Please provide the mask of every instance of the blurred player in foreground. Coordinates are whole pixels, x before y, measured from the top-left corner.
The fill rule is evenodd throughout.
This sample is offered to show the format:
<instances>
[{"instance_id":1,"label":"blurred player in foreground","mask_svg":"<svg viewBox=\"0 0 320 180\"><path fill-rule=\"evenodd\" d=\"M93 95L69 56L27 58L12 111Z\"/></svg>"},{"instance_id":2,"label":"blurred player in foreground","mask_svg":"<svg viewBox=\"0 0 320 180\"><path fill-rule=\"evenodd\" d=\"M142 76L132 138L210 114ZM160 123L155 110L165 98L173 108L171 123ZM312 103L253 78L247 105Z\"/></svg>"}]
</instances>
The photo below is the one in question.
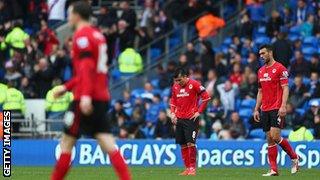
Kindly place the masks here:
<instances>
[{"instance_id":1,"label":"blurred player in foreground","mask_svg":"<svg viewBox=\"0 0 320 180\"><path fill-rule=\"evenodd\" d=\"M129 170L122 156L115 146L115 140L109 132L109 126L106 115L108 108L108 102L110 98L107 86L107 46L104 36L95 28L89 22L91 11L91 6L82 0L73 4L69 10L68 22L75 30L73 40L72 57L74 72L74 77L68 82L54 92L54 97L59 97L67 91L72 90L75 97L71 107L70 111L66 113L65 120L65 128L61 143L61 154L56 164L51 177L52 180L60 180L65 177L70 167L72 149L81 134L90 135L94 136L97 140L103 151L109 155L112 164L120 180L127 180L131 179Z\"/></svg>"},{"instance_id":2,"label":"blurred player in foreground","mask_svg":"<svg viewBox=\"0 0 320 180\"><path fill-rule=\"evenodd\" d=\"M268 145L268 157L271 168L269 172L262 176L278 176L277 161L277 157L278 153L277 144L289 155L292 160L292 164L291 173L294 174L298 171L299 158L290 145L287 140L281 137L281 130L284 124L286 113L286 105L289 94L288 79L288 74L287 70L283 65L273 59L273 47L270 45L264 45L260 47L259 53L260 57L264 60L265 65L259 69L258 74L258 80L259 88L257 96L257 102L255 107L254 116L254 120L258 122L261 120L263 128L263 131L266 132ZM259 111L261 108L261 119Z\"/></svg>"},{"instance_id":3,"label":"blurred player in foreground","mask_svg":"<svg viewBox=\"0 0 320 180\"><path fill-rule=\"evenodd\" d=\"M199 116L205 109L210 97L203 86L198 82L194 80L188 78L187 73L184 69L178 68L174 75L174 80L175 82L172 88L171 102L170 102L172 122L176 127L176 143L181 145L181 152L183 161L186 168L187 169L178 175L196 175L196 158L197 152L195 144L198 132L199 122ZM200 97L202 101L200 105L199 104Z\"/></svg>"}]
</instances>

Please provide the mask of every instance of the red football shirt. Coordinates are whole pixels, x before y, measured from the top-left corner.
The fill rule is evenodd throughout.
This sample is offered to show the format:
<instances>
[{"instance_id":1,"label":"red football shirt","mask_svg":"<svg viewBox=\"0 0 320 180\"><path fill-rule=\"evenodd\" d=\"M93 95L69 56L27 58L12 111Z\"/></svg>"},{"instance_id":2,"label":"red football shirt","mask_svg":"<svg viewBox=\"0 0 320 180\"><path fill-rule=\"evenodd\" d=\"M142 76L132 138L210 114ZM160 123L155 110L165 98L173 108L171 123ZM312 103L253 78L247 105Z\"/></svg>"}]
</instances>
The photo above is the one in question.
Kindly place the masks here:
<instances>
[{"instance_id":1,"label":"red football shirt","mask_svg":"<svg viewBox=\"0 0 320 180\"><path fill-rule=\"evenodd\" d=\"M195 80L191 79L190 78L184 87L183 85L183 87L176 83L172 86L172 93L170 105L172 106L171 111L175 114L177 118L182 119L188 119L190 118L197 112L201 113L203 111L208 100L210 100L210 97L203 86L198 82ZM203 106L199 106L199 102L200 98L201 98Z\"/></svg>"},{"instance_id":2,"label":"red football shirt","mask_svg":"<svg viewBox=\"0 0 320 180\"><path fill-rule=\"evenodd\" d=\"M110 98L107 82L107 48L106 41L104 37L100 31L95 28L91 26L85 26L75 32L73 39L72 55L73 73L73 78L68 82L65 85L68 90L72 90L74 94L75 100L80 100L81 96L90 96L93 100L108 101Z\"/></svg>"},{"instance_id":3,"label":"red football shirt","mask_svg":"<svg viewBox=\"0 0 320 180\"><path fill-rule=\"evenodd\" d=\"M269 67L265 65L259 69L258 74L258 80L259 88L261 88L262 94L262 102L261 109L262 111L266 111L275 110L280 108L282 103L282 97L283 91L282 86L287 85L288 83L288 76L289 76L286 68L281 64L277 62L276 61L273 65L269 66Z\"/></svg>"}]
</instances>

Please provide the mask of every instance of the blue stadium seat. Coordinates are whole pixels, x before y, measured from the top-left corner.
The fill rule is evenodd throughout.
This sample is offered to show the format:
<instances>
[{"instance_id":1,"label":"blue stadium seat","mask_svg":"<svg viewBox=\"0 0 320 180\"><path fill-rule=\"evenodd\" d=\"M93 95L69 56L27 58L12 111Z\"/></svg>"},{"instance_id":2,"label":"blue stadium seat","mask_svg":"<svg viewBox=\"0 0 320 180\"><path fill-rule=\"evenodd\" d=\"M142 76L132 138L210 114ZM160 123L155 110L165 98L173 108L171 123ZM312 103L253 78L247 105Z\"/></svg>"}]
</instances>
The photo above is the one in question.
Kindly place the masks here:
<instances>
[{"instance_id":1,"label":"blue stadium seat","mask_svg":"<svg viewBox=\"0 0 320 180\"><path fill-rule=\"evenodd\" d=\"M241 99L240 98L236 98L235 101L235 110L238 111L239 111L241 104Z\"/></svg>"},{"instance_id":2,"label":"blue stadium seat","mask_svg":"<svg viewBox=\"0 0 320 180\"><path fill-rule=\"evenodd\" d=\"M305 112L305 109L301 108L299 108L295 110L300 116L303 116Z\"/></svg>"},{"instance_id":3,"label":"blue stadium seat","mask_svg":"<svg viewBox=\"0 0 320 180\"><path fill-rule=\"evenodd\" d=\"M239 111L239 115L242 119L246 118L250 118L252 116L253 110L250 108L251 109L247 108L240 108Z\"/></svg>"},{"instance_id":4,"label":"blue stadium seat","mask_svg":"<svg viewBox=\"0 0 320 180\"><path fill-rule=\"evenodd\" d=\"M144 91L144 89L142 88L136 88L138 89L133 89L131 92L131 96L133 96L135 98L141 97L140 96Z\"/></svg>"},{"instance_id":5,"label":"blue stadium seat","mask_svg":"<svg viewBox=\"0 0 320 180\"><path fill-rule=\"evenodd\" d=\"M167 89L162 90L161 96L164 97L169 97L170 96L171 90L170 88L165 88Z\"/></svg>"},{"instance_id":6,"label":"blue stadium seat","mask_svg":"<svg viewBox=\"0 0 320 180\"><path fill-rule=\"evenodd\" d=\"M221 46L221 51L226 54L228 53L229 47L230 46L224 45Z\"/></svg>"},{"instance_id":7,"label":"blue stadium seat","mask_svg":"<svg viewBox=\"0 0 320 180\"><path fill-rule=\"evenodd\" d=\"M289 34L293 34L300 35L300 26L294 26L290 28L289 33Z\"/></svg>"},{"instance_id":8,"label":"blue stadium seat","mask_svg":"<svg viewBox=\"0 0 320 180\"><path fill-rule=\"evenodd\" d=\"M310 37L304 37L303 42L303 47L312 47L316 48L318 45L318 40L317 38L313 36L308 36Z\"/></svg>"},{"instance_id":9,"label":"blue stadium seat","mask_svg":"<svg viewBox=\"0 0 320 180\"><path fill-rule=\"evenodd\" d=\"M314 129L307 129L314 135L315 135Z\"/></svg>"},{"instance_id":10,"label":"blue stadium seat","mask_svg":"<svg viewBox=\"0 0 320 180\"><path fill-rule=\"evenodd\" d=\"M161 95L162 91L159 89L155 88L152 92L153 95L157 94Z\"/></svg>"},{"instance_id":11,"label":"blue stadium seat","mask_svg":"<svg viewBox=\"0 0 320 180\"><path fill-rule=\"evenodd\" d=\"M258 37L254 40L255 42L258 46L262 44L265 44L270 43L270 38L265 36L260 36Z\"/></svg>"},{"instance_id":12,"label":"blue stadium seat","mask_svg":"<svg viewBox=\"0 0 320 180\"><path fill-rule=\"evenodd\" d=\"M151 83L154 88L159 88L159 79L155 79L151 80Z\"/></svg>"},{"instance_id":13,"label":"blue stadium seat","mask_svg":"<svg viewBox=\"0 0 320 180\"><path fill-rule=\"evenodd\" d=\"M264 139L266 138L265 131L264 133L262 129L254 129L250 131L248 137L248 138L253 139Z\"/></svg>"},{"instance_id":14,"label":"blue stadium seat","mask_svg":"<svg viewBox=\"0 0 320 180\"><path fill-rule=\"evenodd\" d=\"M161 49L157 48L151 48L151 59L153 59L158 58L161 54Z\"/></svg>"},{"instance_id":15,"label":"blue stadium seat","mask_svg":"<svg viewBox=\"0 0 320 180\"><path fill-rule=\"evenodd\" d=\"M241 108L248 108L253 109L255 107L256 101L255 99L245 99L243 100L242 101L240 107Z\"/></svg>"},{"instance_id":16,"label":"blue stadium seat","mask_svg":"<svg viewBox=\"0 0 320 180\"><path fill-rule=\"evenodd\" d=\"M260 26L257 31L258 33L262 33L265 34L266 32L266 27L264 26Z\"/></svg>"},{"instance_id":17,"label":"blue stadium seat","mask_svg":"<svg viewBox=\"0 0 320 180\"><path fill-rule=\"evenodd\" d=\"M230 46L228 45L232 44L232 40L231 37L229 37L225 38L225 40L223 41L223 45L225 45Z\"/></svg>"},{"instance_id":18,"label":"blue stadium seat","mask_svg":"<svg viewBox=\"0 0 320 180\"><path fill-rule=\"evenodd\" d=\"M302 48L302 52L305 56L308 55L312 55L317 52L317 49L313 47L304 47Z\"/></svg>"},{"instance_id":19,"label":"blue stadium seat","mask_svg":"<svg viewBox=\"0 0 320 180\"><path fill-rule=\"evenodd\" d=\"M298 40L300 36L296 34L289 34L288 37L289 40L292 41L292 42L297 40L297 38Z\"/></svg>"},{"instance_id":20,"label":"blue stadium seat","mask_svg":"<svg viewBox=\"0 0 320 180\"><path fill-rule=\"evenodd\" d=\"M293 78L289 78L288 80L289 88L293 87L294 83L294 79Z\"/></svg>"},{"instance_id":21,"label":"blue stadium seat","mask_svg":"<svg viewBox=\"0 0 320 180\"><path fill-rule=\"evenodd\" d=\"M169 47L170 49L175 48L180 44L181 44L181 42L179 38L170 38L169 43Z\"/></svg>"},{"instance_id":22,"label":"blue stadium seat","mask_svg":"<svg viewBox=\"0 0 320 180\"><path fill-rule=\"evenodd\" d=\"M127 115L130 116L132 115L133 109L134 108L125 108L124 110Z\"/></svg>"},{"instance_id":23,"label":"blue stadium seat","mask_svg":"<svg viewBox=\"0 0 320 180\"><path fill-rule=\"evenodd\" d=\"M284 138L288 138L289 135L291 130L284 129L282 130L281 131L281 136Z\"/></svg>"},{"instance_id":24,"label":"blue stadium seat","mask_svg":"<svg viewBox=\"0 0 320 180\"><path fill-rule=\"evenodd\" d=\"M314 101L318 101L320 105L320 98L314 98L310 100L308 106L310 107L312 102Z\"/></svg>"},{"instance_id":25,"label":"blue stadium seat","mask_svg":"<svg viewBox=\"0 0 320 180\"><path fill-rule=\"evenodd\" d=\"M311 79L307 77L303 77L303 84L308 85L310 84L311 80Z\"/></svg>"}]
</instances>

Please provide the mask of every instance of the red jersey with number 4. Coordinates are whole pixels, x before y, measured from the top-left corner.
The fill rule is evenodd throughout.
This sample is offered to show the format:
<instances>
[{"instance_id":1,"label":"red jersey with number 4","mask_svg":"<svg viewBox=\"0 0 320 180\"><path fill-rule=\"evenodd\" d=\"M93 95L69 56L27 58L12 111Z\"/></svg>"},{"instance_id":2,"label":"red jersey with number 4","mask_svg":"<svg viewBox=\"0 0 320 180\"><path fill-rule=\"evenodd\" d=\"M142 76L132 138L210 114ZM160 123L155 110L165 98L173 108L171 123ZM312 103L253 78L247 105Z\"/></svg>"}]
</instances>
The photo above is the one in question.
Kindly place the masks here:
<instances>
[{"instance_id":1,"label":"red jersey with number 4","mask_svg":"<svg viewBox=\"0 0 320 180\"><path fill-rule=\"evenodd\" d=\"M262 101L261 110L264 111L268 111L278 109L281 107L282 101L282 97L283 91L282 86L287 85L288 85L288 78L289 74L288 74L287 70L281 63L275 62L273 65L269 66L269 67L265 65L259 69L258 74L258 84L260 89L261 87L262 97Z\"/></svg>"},{"instance_id":2,"label":"red jersey with number 4","mask_svg":"<svg viewBox=\"0 0 320 180\"><path fill-rule=\"evenodd\" d=\"M179 84L175 83L172 88L172 93L170 105L173 107L174 111L173 113L175 114L177 118L182 119L187 119L191 118L196 112L202 113L200 112L199 111L199 101L201 97L202 103L207 101L210 100L210 97L203 86L198 82L195 80L189 79L185 86L180 86Z\"/></svg>"},{"instance_id":3,"label":"red jersey with number 4","mask_svg":"<svg viewBox=\"0 0 320 180\"><path fill-rule=\"evenodd\" d=\"M66 88L73 91L75 100L80 100L81 96L88 96L95 100L104 101L108 101L110 98L107 82L107 48L106 41L103 35L100 31L95 28L91 26L85 26L75 32L73 39L72 55L73 73L73 78L65 84Z\"/></svg>"}]
</instances>

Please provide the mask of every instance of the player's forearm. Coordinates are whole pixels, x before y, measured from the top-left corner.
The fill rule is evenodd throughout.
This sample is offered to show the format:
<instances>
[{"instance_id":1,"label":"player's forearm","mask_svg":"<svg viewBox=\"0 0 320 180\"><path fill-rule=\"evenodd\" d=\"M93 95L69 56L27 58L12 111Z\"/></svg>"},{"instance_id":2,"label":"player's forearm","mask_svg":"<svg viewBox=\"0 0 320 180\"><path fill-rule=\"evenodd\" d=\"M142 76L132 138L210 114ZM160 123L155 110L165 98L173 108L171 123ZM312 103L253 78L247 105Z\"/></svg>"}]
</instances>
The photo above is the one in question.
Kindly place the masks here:
<instances>
[{"instance_id":1,"label":"player's forearm","mask_svg":"<svg viewBox=\"0 0 320 180\"><path fill-rule=\"evenodd\" d=\"M69 81L64 84L65 88L69 91L74 87L78 80L78 77L73 77L73 78L69 80Z\"/></svg>"},{"instance_id":2,"label":"player's forearm","mask_svg":"<svg viewBox=\"0 0 320 180\"><path fill-rule=\"evenodd\" d=\"M281 106L284 107L285 107L288 99L289 93L289 89L287 85L286 86L282 86L283 91L282 98L282 102Z\"/></svg>"},{"instance_id":3,"label":"player's forearm","mask_svg":"<svg viewBox=\"0 0 320 180\"><path fill-rule=\"evenodd\" d=\"M261 90L258 90L258 92L256 102L255 111L258 111L260 109L262 101L262 97Z\"/></svg>"},{"instance_id":4,"label":"player's forearm","mask_svg":"<svg viewBox=\"0 0 320 180\"><path fill-rule=\"evenodd\" d=\"M94 75L93 77L94 71L94 65L93 60L89 59L82 59L82 61L80 65L81 87L83 87L83 91L81 92L81 96L84 96L91 97L93 89Z\"/></svg>"},{"instance_id":5,"label":"player's forearm","mask_svg":"<svg viewBox=\"0 0 320 180\"><path fill-rule=\"evenodd\" d=\"M209 99L207 100L202 102L199 107L198 111L200 114L203 113L206 108L209 101Z\"/></svg>"}]
</instances>

